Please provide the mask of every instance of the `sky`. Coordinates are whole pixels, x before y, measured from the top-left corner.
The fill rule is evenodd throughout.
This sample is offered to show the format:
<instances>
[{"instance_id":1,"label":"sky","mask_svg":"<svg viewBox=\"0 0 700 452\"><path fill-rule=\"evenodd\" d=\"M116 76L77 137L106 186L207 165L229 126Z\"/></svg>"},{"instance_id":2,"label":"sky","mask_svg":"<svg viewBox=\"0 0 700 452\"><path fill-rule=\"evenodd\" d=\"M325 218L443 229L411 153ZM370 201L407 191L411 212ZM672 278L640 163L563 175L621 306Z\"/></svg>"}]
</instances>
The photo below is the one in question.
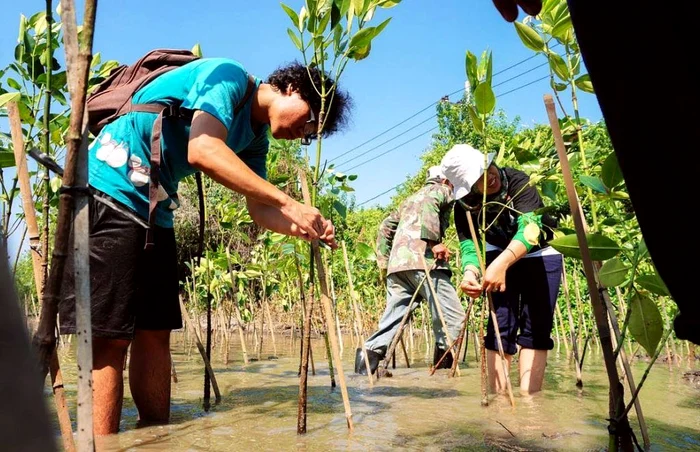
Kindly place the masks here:
<instances>
[{"instance_id":1,"label":"sky","mask_svg":"<svg viewBox=\"0 0 700 452\"><path fill-rule=\"evenodd\" d=\"M551 91L547 80L531 83L548 75L547 67L534 68L546 61L541 55L502 73L496 73L534 55L520 41L513 25L502 19L490 0L441 0L437 2L404 0L395 8L377 11L371 25L393 17L383 33L373 41L371 54L365 60L349 63L339 85L350 93L355 104L348 129L323 141L323 158L336 164L338 170L359 175L354 184L357 203L362 203L399 184L421 167L420 154L430 145L431 129L436 126L434 107L426 108L446 95L462 89L466 78L464 62L466 50L479 55L485 50L492 50L494 74L493 84L497 99L496 108L503 109L510 120L519 116L524 127L548 122L542 96ZM198 42L205 56L227 57L238 60L254 75L264 78L279 66L301 57L285 31L291 23L278 1L202 0L195 1L103 0L98 3L94 52L101 52L102 60L113 59L129 64L153 48L190 48ZM29 16L46 8L43 0L3 1L0 19L0 69L13 60L20 14ZM595 95L580 93L580 114L594 122L602 118ZM387 205L394 191L390 191L364 205ZM305 2L301 0L287 0L286 4L298 12ZM83 2L76 0L80 22ZM383 156L365 164L367 160L385 152ZM410 120L387 132L391 128L413 116ZM450 98L459 99L460 92Z\"/></svg>"}]
</instances>

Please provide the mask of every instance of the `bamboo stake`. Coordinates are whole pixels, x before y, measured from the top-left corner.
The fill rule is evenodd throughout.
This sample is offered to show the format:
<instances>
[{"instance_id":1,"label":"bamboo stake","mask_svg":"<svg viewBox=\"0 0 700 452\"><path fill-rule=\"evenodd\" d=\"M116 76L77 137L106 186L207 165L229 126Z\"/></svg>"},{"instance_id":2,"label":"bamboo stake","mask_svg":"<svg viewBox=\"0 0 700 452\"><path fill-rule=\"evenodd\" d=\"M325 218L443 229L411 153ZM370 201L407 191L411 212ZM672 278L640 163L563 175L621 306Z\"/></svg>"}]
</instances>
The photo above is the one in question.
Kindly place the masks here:
<instances>
[{"instance_id":1,"label":"bamboo stake","mask_svg":"<svg viewBox=\"0 0 700 452\"><path fill-rule=\"evenodd\" d=\"M556 109L551 95L545 95L544 100L563 174L568 198L573 218L588 285L589 292L599 334L610 386L610 408L609 417L611 423L610 436L610 449L615 450L619 444L624 450L632 450L631 431L626 413L623 413L624 407L624 388L620 382L614 356L610 334L606 319L606 311L598 293L598 289L596 281L596 272L592 262L588 246L581 208L573 181L565 146L559 125Z\"/></svg>"},{"instance_id":2,"label":"bamboo stake","mask_svg":"<svg viewBox=\"0 0 700 452\"><path fill-rule=\"evenodd\" d=\"M613 347L617 348L619 342L621 337L618 320L606 291L601 291L602 295L602 299L606 305L609 315L608 322L614 334L612 338ZM621 346L618 361L622 364L624 371L624 377L628 384L631 393L633 394L637 392L634 378L629 361L623 348ZM640 401L637 397L634 401L635 410L643 439L645 450L650 450L650 440L647 427L641 405Z\"/></svg>"},{"instance_id":3,"label":"bamboo stake","mask_svg":"<svg viewBox=\"0 0 700 452\"><path fill-rule=\"evenodd\" d=\"M575 362L576 378L577 380L576 385L579 389L583 387L582 376L582 361L583 357L579 357L578 344L578 338L574 331L575 327L571 310L571 300L568 285L568 281L564 257L562 255L562 281L564 292L564 297L566 302L572 347Z\"/></svg>"},{"instance_id":4,"label":"bamboo stake","mask_svg":"<svg viewBox=\"0 0 700 452\"><path fill-rule=\"evenodd\" d=\"M318 269L318 276L321 287L321 301L328 327L327 332L330 340L333 359L335 362L341 388L341 392L345 410L346 419L349 430L353 431L353 424L350 403L339 350L338 339L335 334L335 322L332 308L329 296L329 291L326 282L326 275L321 256L319 243L317 239L312 242L313 253ZM312 205L306 177L302 170L300 176L304 200L307 205Z\"/></svg>"},{"instance_id":5,"label":"bamboo stake","mask_svg":"<svg viewBox=\"0 0 700 452\"><path fill-rule=\"evenodd\" d=\"M362 329L362 321L356 298L357 296L356 292L355 292L353 279L349 263L348 255L345 241L341 241L341 245L343 250L344 264L348 279L348 284L350 292L350 297L354 315L354 328L358 338L358 342L361 346L365 357L367 357L367 350L365 346L365 341ZM373 378L368 359L364 359L365 363L370 387L373 387Z\"/></svg>"},{"instance_id":6,"label":"bamboo stake","mask_svg":"<svg viewBox=\"0 0 700 452\"><path fill-rule=\"evenodd\" d=\"M565 333L565 329L560 305L557 301L556 306L556 315L559 322L562 339L564 343L567 356L569 356L570 350L569 344ZM556 335L559 336L559 333Z\"/></svg>"},{"instance_id":7,"label":"bamboo stake","mask_svg":"<svg viewBox=\"0 0 700 452\"><path fill-rule=\"evenodd\" d=\"M274 323L271 314L269 304L267 300L267 296L264 299L264 304L265 310L267 314L268 320L268 327L270 331L272 339L273 347L273 352L275 356L277 356L276 339L275 340Z\"/></svg>"},{"instance_id":8,"label":"bamboo stake","mask_svg":"<svg viewBox=\"0 0 700 452\"><path fill-rule=\"evenodd\" d=\"M497 344L500 357L503 368L506 381L506 387L510 402L513 407L515 406L515 402L512 390L508 367L502 343L499 325L492 299L491 294L487 291L486 296L493 325ZM470 232L473 238L473 241L481 269L482 276L486 270L486 265L484 261L484 256L482 256L478 242L472 218L470 214L467 214L466 217L468 221ZM484 352L482 352L482 357L484 357Z\"/></svg>"},{"instance_id":9,"label":"bamboo stake","mask_svg":"<svg viewBox=\"0 0 700 452\"><path fill-rule=\"evenodd\" d=\"M86 100L88 75L92 59L92 48L97 0L89 0L85 1L84 22L82 32L82 42L79 43L73 0L63 0L61 13L64 30L63 36L66 58L71 104L70 127L68 134L68 149L63 184L78 190L73 206L67 205L68 215L73 214L76 328L78 372L77 449L81 451L94 451L92 371L93 360L92 351L92 335L90 289L89 234L89 212L86 192L88 185L88 141ZM73 166L73 180L67 177L70 166ZM73 165L68 163L68 159L72 154L75 158ZM69 230L71 226L64 223L63 227ZM62 278L63 274L56 274L57 280ZM59 224L62 212L59 209ZM52 321L55 325L56 319L54 315ZM59 290L53 295L58 296ZM56 237L58 246L58 231Z\"/></svg>"},{"instance_id":10,"label":"bamboo stake","mask_svg":"<svg viewBox=\"0 0 700 452\"><path fill-rule=\"evenodd\" d=\"M26 159L19 112L16 103L10 102L7 107L18 177L23 209L30 241L30 246L35 283L37 294L41 297L44 290L42 264L42 257L39 251L39 232L32 195ZM65 394L61 371L56 350L54 347L49 366L55 403L62 437L64 450L71 452L75 450L71 421L65 399Z\"/></svg>"},{"instance_id":11,"label":"bamboo stake","mask_svg":"<svg viewBox=\"0 0 700 452\"><path fill-rule=\"evenodd\" d=\"M458 361L459 357L455 352L453 346L454 346L454 342L447 327L442 310L434 285L430 276L430 269L428 269L427 263L423 255L420 255L421 259L428 284L429 289L432 295L445 336L447 340L448 349L452 355L454 360ZM457 368L457 373L460 374L459 367Z\"/></svg>"},{"instance_id":12,"label":"bamboo stake","mask_svg":"<svg viewBox=\"0 0 700 452\"><path fill-rule=\"evenodd\" d=\"M353 310L354 314L354 326L356 333L358 337L362 338L363 336L362 320L358 305L357 298L357 294L354 289L354 285L351 272L350 267L346 245L345 241L341 241L341 244L343 252L345 269L348 276L348 281L350 292L350 297Z\"/></svg>"},{"instance_id":13,"label":"bamboo stake","mask_svg":"<svg viewBox=\"0 0 700 452\"><path fill-rule=\"evenodd\" d=\"M227 247L226 251L227 265L231 279L232 289L232 305L233 303L240 338L244 364L249 364L248 353L247 355L246 343L243 328L242 318L238 304L237 295L237 286L233 269L229 250Z\"/></svg>"},{"instance_id":14,"label":"bamboo stake","mask_svg":"<svg viewBox=\"0 0 700 452\"><path fill-rule=\"evenodd\" d=\"M42 276L40 242L40 237L32 193L29 173L26 158L19 111L16 102L10 102L6 105L9 121L15 160L23 211L25 216L34 276L35 286L38 294L42 293Z\"/></svg>"},{"instance_id":15,"label":"bamboo stake","mask_svg":"<svg viewBox=\"0 0 700 452\"><path fill-rule=\"evenodd\" d=\"M187 325L191 328L197 347L204 362L206 371L209 375L216 399L217 403L221 400L221 396L215 375L209 359L207 356L206 351L199 334L193 326L193 322L186 308L181 296L180 295L179 300L182 315L185 320Z\"/></svg>"}]
</instances>

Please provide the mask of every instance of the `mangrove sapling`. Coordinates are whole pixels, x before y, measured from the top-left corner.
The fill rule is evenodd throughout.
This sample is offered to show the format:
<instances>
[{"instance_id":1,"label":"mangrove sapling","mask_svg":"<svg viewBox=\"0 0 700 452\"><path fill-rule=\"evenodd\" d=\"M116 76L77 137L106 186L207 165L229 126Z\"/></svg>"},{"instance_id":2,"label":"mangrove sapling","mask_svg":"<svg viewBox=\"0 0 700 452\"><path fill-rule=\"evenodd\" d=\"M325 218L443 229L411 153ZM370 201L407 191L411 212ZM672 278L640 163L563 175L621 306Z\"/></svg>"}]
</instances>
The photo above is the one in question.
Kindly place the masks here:
<instances>
[{"instance_id":1,"label":"mangrove sapling","mask_svg":"<svg viewBox=\"0 0 700 452\"><path fill-rule=\"evenodd\" d=\"M570 336L571 340L576 373L576 387L581 388L583 387L582 374L583 356L579 356L578 334L576 331L571 310L571 301L568 284L568 277L567 277L565 261L564 257L562 255L562 284L564 292L564 300L566 303L568 317Z\"/></svg>"},{"instance_id":2,"label":"mangrove sapling","mask_svg":"<svg viewBox=\"0 0 700 452\"><path fill-rule=\"evenodd\" d=\"M201 331L198 333L194 326L194 323L183 301L182 296L179 296L180 310L188 328L192 331L197 347L204 362L205 370L209 375L211 382L211 386L213 387L216 399L220 401L221 397L216 379L210 360L207 355L205 347L202 342L200 337Z\"/></svg>"},{"instance_id":3,"label":"mangrove sapling","mask_svg":"<svg viewBox=\"0 0 700 452\"><path fill-rule=\"evenodd\" d=\"M556 148L565 182L566 190L576 230L576 234L588 285L589 292L598 330L600 334L602 349L610 386L610 395L611 399L609 417L611 425L610 430L609 447L611 451L617 450L619 446L626 450L632 450L631 430L624 408L624 389L620 382L609 331L606 319L606 310L598 294L598 289L595 277L595 270L588 245L580 206L569 167L569 163L554 104L551 95L544 95L544 101L554 138Z\"/></svg>"},{"instance_id":4,"label":"mangrove sapling","mask_svg":"<svg viewBox=\"0 0 700 452\"><path fill-rule=\"evenodd\" d=\"M613 308L607 290L601 290L601 294L609 315L608 319L609 325L614 334L612 338L612 345L620 350L620 354L618 355L618 359L623 368L622 376L627 382L631 393L636 393L636 387L634 378L628 357L621 346L621 337L619 327L618 320ZM635 410L646 450L650 449L650 440L647 427L639 399L635 399Z\"/></svg>"},{"instance_id":5,"label":"mangrove sapling","mask_svg":"<svg viewBox=\"0 0 700 452\"><path fill-rule=\"evenodd\" d=\"M231 282L232 298L232 302L234 309L241 346L244 364L248 364L249 363L244 332L243 331L243 326L242 317L240 312L237 291L237 277L233 269L229 248L227 247L225 251L227 265Z\"/></svg>"},{"instance_id":6,"label":"mangrove sapling","mask_svg":"<svg viewBox=\"0 0 700 452\"><path fill-rule=\"evenodd\" d=\"M354 288L354 284L349 262L346 244L344 240L341 243L343 252L344 264L348 279L348 285L354 318L354 329L357 336L357 345L363 349L364 356L368 356L367 353L362 325L362 321L358 306L357 294ZM370 387L373 387L373 378L368 358L365 362Z\"/></svg>"},{"instance_id":7,"label":"mangrove sapling","mask_svg":"<svg viewBox=\"0 0 700 452\"><path fill-rule=\"evenodd\" d=\"M513 396L512 387L510 378L508 365L506 360L502 343L499 325L494 306L490 292L486 292L486 298L494 329L499 355L503 369L507 392L511 406L515 406L515 400ZM485 274L486 269L485 260L485 256L481 251L482 248L485 254L485 247L481 248L476 239L473 241L481 270L481 275ZM467 218L471 236L475 238L477 237L471 215L467 214ZM484 190L482 206L486 206L486 190ZM485 215L482 215L482 229L485 230ZM484 170L483 178L487 177L487 172ZM488 186L484 178L484 187ZM484 343L482 343L482 348L485 348ZM482 358L485 356L482 350ZM485 242L485 233L483 239ZM486 153L484 157L486 160Z\"/></svg>"}]
</instances>

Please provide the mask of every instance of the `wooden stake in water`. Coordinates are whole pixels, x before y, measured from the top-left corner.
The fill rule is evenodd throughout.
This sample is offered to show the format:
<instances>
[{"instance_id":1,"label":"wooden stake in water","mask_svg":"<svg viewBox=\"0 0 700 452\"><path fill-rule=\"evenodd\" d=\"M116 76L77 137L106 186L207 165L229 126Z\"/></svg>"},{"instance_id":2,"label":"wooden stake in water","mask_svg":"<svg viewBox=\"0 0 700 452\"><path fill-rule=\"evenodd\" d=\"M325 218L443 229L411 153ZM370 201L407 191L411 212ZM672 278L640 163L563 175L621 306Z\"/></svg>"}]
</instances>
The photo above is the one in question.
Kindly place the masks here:
<instances>
[{"instance_id":1,"label":"wooden stake in water","mask_svg":"<svg viewBox=\"0 0 700 452\"><path fill-rule=\"evenodd\" d=\"M321 255L319 241L315 239L312 243L313 256L318 270L318 277L321 288L321 302L325 315L327 326L327 331L330 341L332 355L338 375L345 412L348 429L353 430L353 425L352 416L347 388L339 350L338 338L336 337L335 320L331 304L329 293L329 289L326 283L326 274ZM300 176L304 200L307 205L312 205L305 174L300 170ZM312 311L309 307L309 313Z\"/></svg>"},{"instance_id":2,"label":"wooden stake in water","mask_svg":"<svg viewBox=\"0 0 700 452\"><path fill-rule=\"evenodd\" d=\"M88 185L88 142L86 98L88 73L92 58L92 48L96 10L96 0L85 1L84 22L79 43L73 0L61 0L63 29L63 36L66 58L71 106L70 126L68 134L68 153L77 159L74 165L75 177L71 188L80 190L75 197L73 214L75 291L76 300L75 304L78 372L78 417L77 444L79 452L94 451L92 369L92 341L89 262L89 223L88 200L86 192ZM62 226L69 228L68 224ZM69 185L64 179L64 184Z\"/></svg>"},{"instance_id":3,"label":"wooden stake in water","mask_svg":"<svg viewBox=\"0 0 700 452\"><path fill-rule=\"evenodd\" d=\"M506 361L500 333L500 329L494 307L490 292L487 292L486 296L493 326L499 353L505 376L507 393L512 407L516 406L512 390L512 389L508 366ZM482 275L485 274L486 266L481 253L472 219L470 214L466 214L471 234L474 238L473 242L475 247L476 253L478 257ZM484 351L481 356L485 356Z\"/></svg>"}]
</instances>

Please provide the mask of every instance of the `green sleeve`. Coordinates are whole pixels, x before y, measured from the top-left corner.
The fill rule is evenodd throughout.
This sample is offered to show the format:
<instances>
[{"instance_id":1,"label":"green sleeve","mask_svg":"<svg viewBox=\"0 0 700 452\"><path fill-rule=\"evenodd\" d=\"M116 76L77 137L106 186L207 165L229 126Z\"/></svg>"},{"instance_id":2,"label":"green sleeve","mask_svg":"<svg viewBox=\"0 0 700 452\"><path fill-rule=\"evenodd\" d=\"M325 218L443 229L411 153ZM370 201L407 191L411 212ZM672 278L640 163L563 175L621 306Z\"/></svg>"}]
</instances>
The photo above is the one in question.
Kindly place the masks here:
<instances>
[{"instance_id":1,"label":"green sleeve","mask_svg":"<svg viewBox=\"0 0 700 452\"><path fill-rule=\"evenodd\" d=\"M527 253L531 250L534 245L526 240L524 233L525 228L528 224L533 222L537 224L540 229L542 228L542 216L540 215L534 214L534 212L529 212L523 214L519 216L518 220L518 230L512 240L516 240L522 243L526 247Z\"/></svg>"},{"instance_id":2,"label":"green sleeve","mask_svg":"<svg viewBox=\"0 0 700 452\"><path fill-rule=\"evenodd\" d=\"M462 272L464 272L467 265L472 265L479 269L479 262L474 243L472 239L467 239L460 242Z\"/></svg>"}]
</instances>

